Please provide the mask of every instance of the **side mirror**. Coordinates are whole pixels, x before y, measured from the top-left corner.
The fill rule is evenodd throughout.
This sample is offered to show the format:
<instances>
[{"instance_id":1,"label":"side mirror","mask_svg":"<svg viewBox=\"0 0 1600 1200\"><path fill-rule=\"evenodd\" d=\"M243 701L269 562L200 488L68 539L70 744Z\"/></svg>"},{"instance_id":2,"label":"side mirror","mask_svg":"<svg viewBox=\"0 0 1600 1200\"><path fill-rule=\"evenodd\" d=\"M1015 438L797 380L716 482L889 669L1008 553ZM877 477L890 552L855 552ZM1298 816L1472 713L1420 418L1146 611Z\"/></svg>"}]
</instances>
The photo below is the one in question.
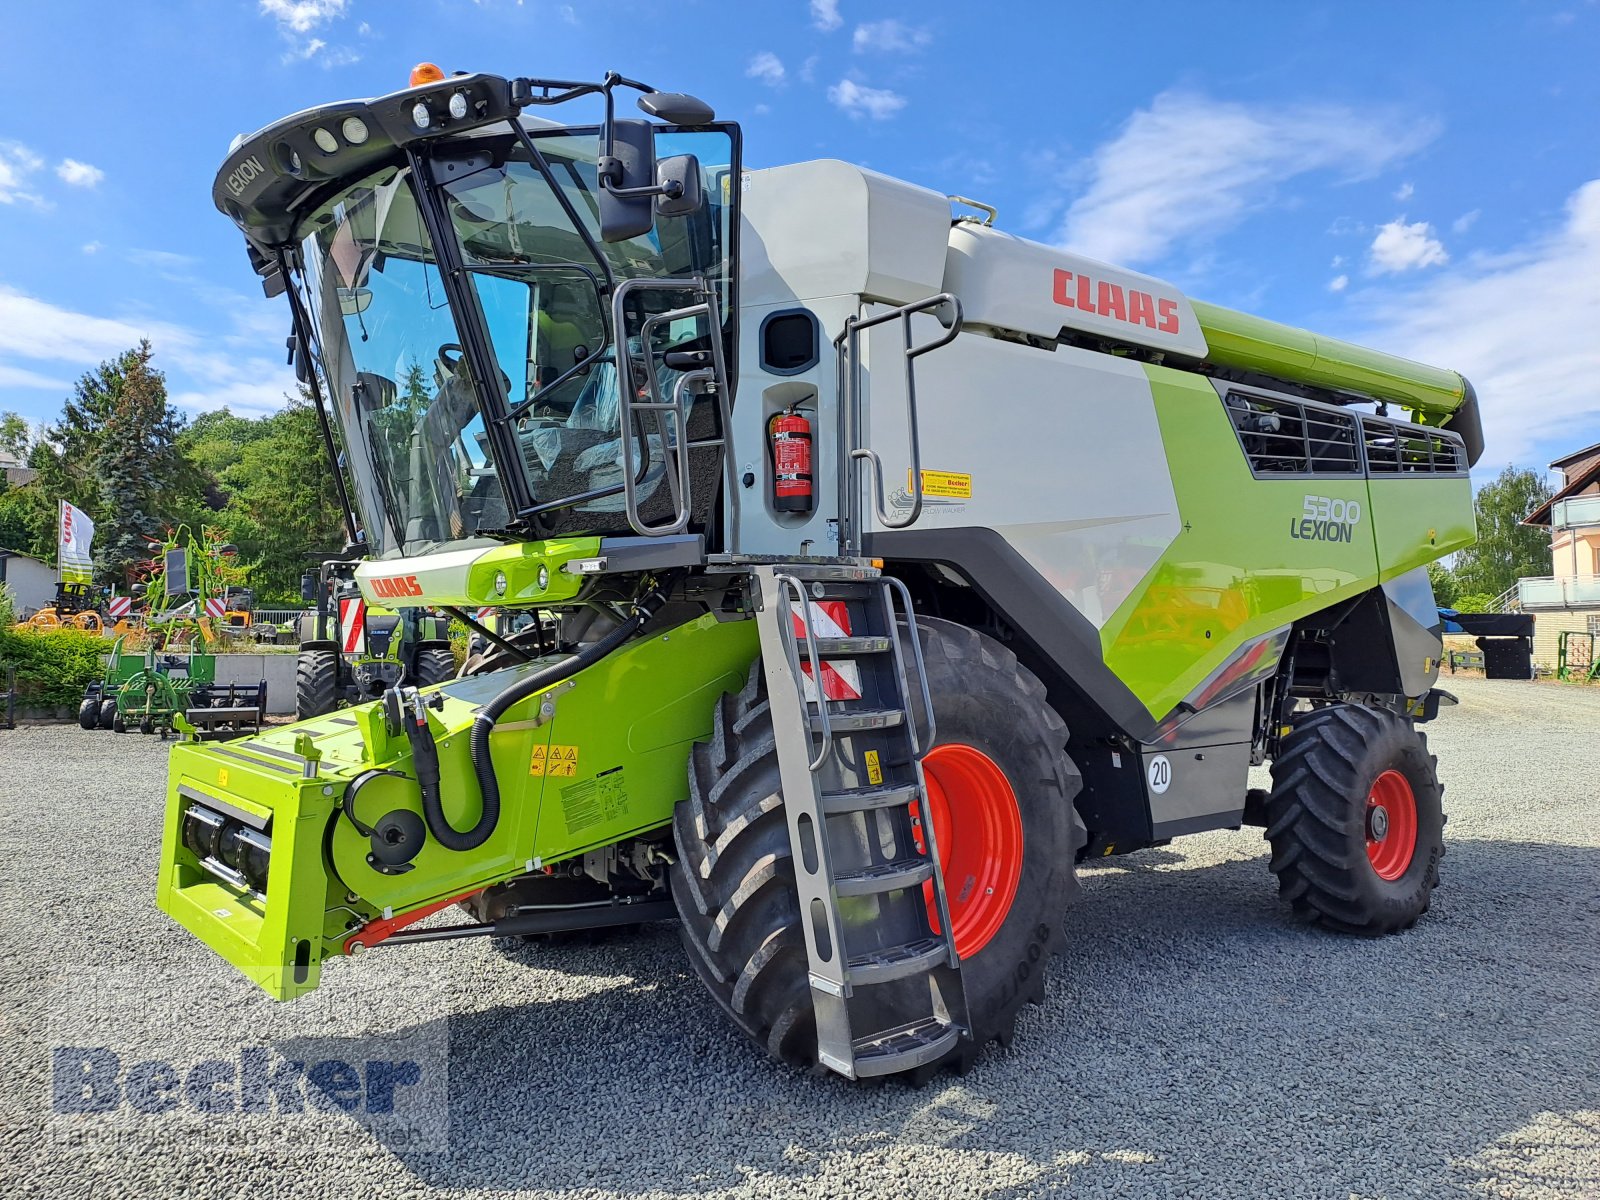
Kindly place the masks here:
<instances>
[{"instance_id":1,"label":"side mirror","mask_svg":"<svg viewBox=\"0 0 1600 1200\"><path fill-rule=\"evenodd\" d=\"M656 181L661 191L654 204L657 216L677 216L690 215L700 211L704 202L700 164L695 155L676 155L659 161L656 170Z\"/></svg>"},{"instance_id":2,"label":"side mirror","mask_svg":"<svg viewBox=\"0 0 1600 1200\"><path fill-rule=\"evenodd\" d=\"M369 306L373 298L371 289L364 287L338 287L336 291L342 315L347 317L364 313Z\"/></svg>"},{"instance_id":3,"label":"side mirror","mask_svg":"<svg viewBox=\"0 0 1600 1200\"><path fill-rule=\"evenodd\" d=\"M303 602L312 603L316 601L320 584L320 576L318 572L309 571L302 573L300 581L300 594Z\"/></svg>"},{"instance_id":4,"label":"side mirror","mask_svg":"<svg viewBox=\"0 0 1600 1200\"><path fill-rule=\"evenodd\" d=\"M309 357L301 343L297 334L291 333L285 342L288 353L288 362L293 368L298 382L309 385L312 380L312 371Z\"/></svg>"},{"instance_id":5,"label":"side mirror","mask_svg":"<svg viewBox=\"0 0 1600 1200\"><path fill-rule=\"evenodd\" d=\"M602 241L610 242L626 241L649 233L654 225L654 203L657 185L653 125L645 120L619 119L610 123L611 157L606 157L603 131L598 168L601 185L597 197Z\"/></svg>"}]
</instances>

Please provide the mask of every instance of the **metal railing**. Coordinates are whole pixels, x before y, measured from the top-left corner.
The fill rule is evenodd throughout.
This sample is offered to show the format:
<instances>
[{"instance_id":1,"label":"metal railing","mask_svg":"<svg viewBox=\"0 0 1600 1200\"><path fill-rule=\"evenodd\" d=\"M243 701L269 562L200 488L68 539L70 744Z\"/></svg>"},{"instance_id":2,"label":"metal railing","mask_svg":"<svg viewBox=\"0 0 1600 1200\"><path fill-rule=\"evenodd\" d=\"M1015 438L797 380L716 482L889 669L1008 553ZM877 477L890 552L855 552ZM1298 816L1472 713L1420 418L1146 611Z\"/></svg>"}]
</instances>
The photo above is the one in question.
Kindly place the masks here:
<instances>
[{"instance_id":1,"label":"metal railing","mask_svg":"<svg viewBox=\"0 0 1600 1200\"><path fill-rule=\"evenodd\" d=\"M861 464L865 465L872 482L874 515L884 529L901 529L913 524L921 514L923 499L915 376L915 359L952 342L960 332L964 316L961 302L954 294L944 292L864 318L847 317L843 331L834 341L837 365L841 478L839 513L841 518L840 549L846 555L859 551L862 534L860 514ZM906 424L909 453L909 509L899 516L890 516L885 492L883 463L877 451L863 444L860 332L896 320L902 325ZM943 332L926 343L913 344L911 316L947 308L950 317Z\"/></svg>"},{"instance_id":2,"label":"metal railing","mask_svg":"<svg viewBox=\"0 0 1600 1200\"><path fill-rule=\"evenodd\" d=\"M1600 574L1527 578L1519 580L1517 586L1519 608L1524 611L1544 609L1549 610L1600 608Z\"/></svg>"}]
</instances>

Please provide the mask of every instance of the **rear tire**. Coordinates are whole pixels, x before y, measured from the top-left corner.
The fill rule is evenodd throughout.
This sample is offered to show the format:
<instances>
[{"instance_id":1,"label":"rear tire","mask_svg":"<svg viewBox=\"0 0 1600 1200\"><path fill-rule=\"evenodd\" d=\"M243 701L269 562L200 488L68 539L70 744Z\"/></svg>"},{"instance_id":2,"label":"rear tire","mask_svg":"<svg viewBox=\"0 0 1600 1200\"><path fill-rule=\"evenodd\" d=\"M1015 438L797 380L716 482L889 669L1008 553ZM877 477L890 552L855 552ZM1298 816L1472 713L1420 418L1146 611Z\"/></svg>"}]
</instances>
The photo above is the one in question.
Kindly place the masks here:
<instances>
[{"instance_id":1,"label":"rear tire","mask_svg":"<svg viewBox=\"0 0 1600 1200\"><path fill-rule=\"evenodd\" d=\"M674 834L679 853L669 875L690 962L714 997L740 1028L773 1057L803 1069L815 1066L817 1039L789 840L764 679L758 660L740 694L723 696L717 705L711 742L696 745L690 759L690 798L675 807ZM961 743L978 749L1003 771L1015 794L1024 836L1020 884L998 930L962 964L972 1035L913 1078L924 1078L941 1066L965 1070L991 1040L1009 1044L1023 1002L1042 1003L1048 958L1059 949L1063 913L1078 892L1073 864L1086 836L1072 803L1082 779L1064 751L1066 726L1048 705L1042 684L997 642L961 625L931 619L919 621L930 689L938 717L939 746ZM948 863L952 848L941 844Z\"/></svg>"},{"instance_id":2,"label":"rear tire","mask_svg":"<svg viewBox=\"0 0 1600 1200\"><path fill-rule=\"evenodd\" d=\"M425 687L448 681L456 677L457 669L453 653L448 649L441 647L425 647L416 651L415 662L414 679L410 681L415 687Z\"/></svg>"},{"instance_id":3,"label":"rear tire","mask_svg":"<svg viewBox=\"0 0 1600 1200\"><path fill-rule=\"evenodd\" d=\"M105 731L111 731L118 714L118 710L115 699L107 699L100 702L97 715L98 728Z\"/></svg>"},{"instance_id":4,"label":"rear tire","mask_svg":"<svg viewBox=\"0 0 1600 1200\"><path fill-rule=\"evenodd\" d=\"M1270 869L1278 877L1281 896L1301 919L1338 931L1377 937L1411 928L1428 908L1444 852L1442 790L1425 737L1395 713L1352 704L1338 704L1316 710L1297 719L1271 769L1274 786L1266 805L1266 837L1273 849Z\"/></svg>"},{"instance_id":5,"label":"rear tire","mask_svg":"<svg viewBox=\"0 0 1600 1200\"><path fill-rule=\"evenodd\" d=\"M78 723L83 730L93 730L98 727L100 703L99 698L91 697L83 700L78 711Z\"/></svg>"},{"instance_id":6,"label":"rear tire","mask_svg":"<svg viewBox=\"0 0 1600 1200\"><path fill-rule=\"evenodd\" d=\"M340 655L331 651L306 651L299 655L296 672L296 716L300 721L334 712L339 706L339 677Z\"/></svg>"}]
</instances>

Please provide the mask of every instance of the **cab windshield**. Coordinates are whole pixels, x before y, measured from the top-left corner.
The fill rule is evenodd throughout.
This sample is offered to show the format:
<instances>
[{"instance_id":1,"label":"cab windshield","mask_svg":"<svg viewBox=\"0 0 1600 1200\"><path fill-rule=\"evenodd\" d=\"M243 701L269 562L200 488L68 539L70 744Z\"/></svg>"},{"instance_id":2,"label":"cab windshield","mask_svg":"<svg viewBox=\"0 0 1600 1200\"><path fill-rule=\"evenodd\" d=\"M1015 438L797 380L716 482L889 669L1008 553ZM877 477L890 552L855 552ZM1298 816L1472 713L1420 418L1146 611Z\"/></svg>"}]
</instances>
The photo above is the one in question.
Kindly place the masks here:
<instances>
[{"instance_id":1,"label":"cab windshield","mask_svg":"<svg viewBox=\"0 0 1600 1200\"><path fill-rule=\"evenodd\" d=\"M731 327L730 259L732 139L725 131L660 132L657 157L692 153L699 162L707 202L697 214L659 217L651 234L622 243L600 243L595 195L595 130L530 131L544 170L512 134L442 143L432 169L447 226L471 286L471 312L452 312L418 197L429 194L407 167L388 167L353 185L311 214L301 226L299 288L316 333L318 353L369 544L375 553L419 553L438 543L497 533L519 518L535 518L546 533L625 531L618 372L609 301L610 284L627 279L704 277L717 295L725 329L712 332L703 317L654 324L652 342L658 395L672 396L679 374L662 363L665 350L703 348ZM642 505L665 504L671 455L683 452L676 427L636 427L635 483ZM623 323L639 374L639 331L649 315L691 303L691 292L666 289L642 293ZM479 323L493 352L496 377L479 390L462 348L459 322ZM523 473L534 506L512 513L501 477L505 470ZM486 392L490 419L509 423L515 439L491 439L477 401ZM687 428L692 447L707 419L698 403ZM493 446L515 444L517 462L497 462ZM652 381L635 377L628 385L642 395Z\"/></svg>"}]
</instances>

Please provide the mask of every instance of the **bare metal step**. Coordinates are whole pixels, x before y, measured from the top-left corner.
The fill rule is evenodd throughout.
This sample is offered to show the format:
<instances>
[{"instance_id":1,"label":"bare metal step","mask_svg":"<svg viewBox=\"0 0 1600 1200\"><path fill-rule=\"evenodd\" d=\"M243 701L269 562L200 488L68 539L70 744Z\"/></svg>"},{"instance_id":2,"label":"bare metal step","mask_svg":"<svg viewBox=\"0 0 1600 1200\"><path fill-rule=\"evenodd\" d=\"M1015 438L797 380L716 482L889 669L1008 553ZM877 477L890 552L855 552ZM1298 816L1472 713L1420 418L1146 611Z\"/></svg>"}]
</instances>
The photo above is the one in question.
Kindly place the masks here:
<instances>
[{"instance_id":1,"label":"bare metal step","mask_svg":"<svg viewBox=\"0 0 1600 1200\"><path fill-rule=\"evenodd\" d=\"M867 985L885 983L918 974L948 962L950 951L942 937L930 936L915 942L850 957L846 966L846 975L851 983Z\"/></svg>"},{"instance_id":2,"label":"bare metal step","mask_svg":"<svg viewBox=\"0 0 1600 1200\"><path fill-rule=\"evenodd\" d=\"M910 1070L940 1058L959 1042L965 1031L934 1016L857 1040L853 1044L856 1077L869 1077Z\"/></svg>"},{"instance_id":3,"label":"bare metal step","mask_svg":"<svg viewBox=\"0 0 1600 1200\"><path fill-rule=\"evenodd\" d=\"M802 662L806 660L807 645L815 645L819 658L855 657L888 652L892 649L892 640L885 636L845 636L841 637L822 637L813 639L797 638Z\"/></svg>"},{"instance_id":4,"label":"bare metal step","mask_svg":"<svg viewBox=\"0 0 1600 1200\"><path fill-rule=\"evenodd\" d=\"M918 785L914 781L909 783L857 788L822 794L820 803L823 812L828 815L843 813L859 812L910 804L919 798Z\"/></svg>"},{"instance_id":5,"label":"bare metal step","mask_svg":"<svg viewBox=\"0 0 1600 1200\"><path fill-rule=\"evenodd\" d=\"M830 707L828 713L829 724L834 734L878 730L900 726L904 722L905 712L900 709L850 708L836 708ZM808 720L813 731L820 731L823 727L821 718L812 708L808 713Z\"/></svg>"},{"instance_id":6,"label":"bare metal step","mask_svg":"<svg viewBox=\"0 0 1600 1200\"><path fill-rule=\"evenodd\" d=\"M919 885L933 878L936 866L933 859L920 856L879 864L859 870L838 873L835 878L835 890L839 896L858 896L879 894Z\"/></svg>"}]
</instances>

